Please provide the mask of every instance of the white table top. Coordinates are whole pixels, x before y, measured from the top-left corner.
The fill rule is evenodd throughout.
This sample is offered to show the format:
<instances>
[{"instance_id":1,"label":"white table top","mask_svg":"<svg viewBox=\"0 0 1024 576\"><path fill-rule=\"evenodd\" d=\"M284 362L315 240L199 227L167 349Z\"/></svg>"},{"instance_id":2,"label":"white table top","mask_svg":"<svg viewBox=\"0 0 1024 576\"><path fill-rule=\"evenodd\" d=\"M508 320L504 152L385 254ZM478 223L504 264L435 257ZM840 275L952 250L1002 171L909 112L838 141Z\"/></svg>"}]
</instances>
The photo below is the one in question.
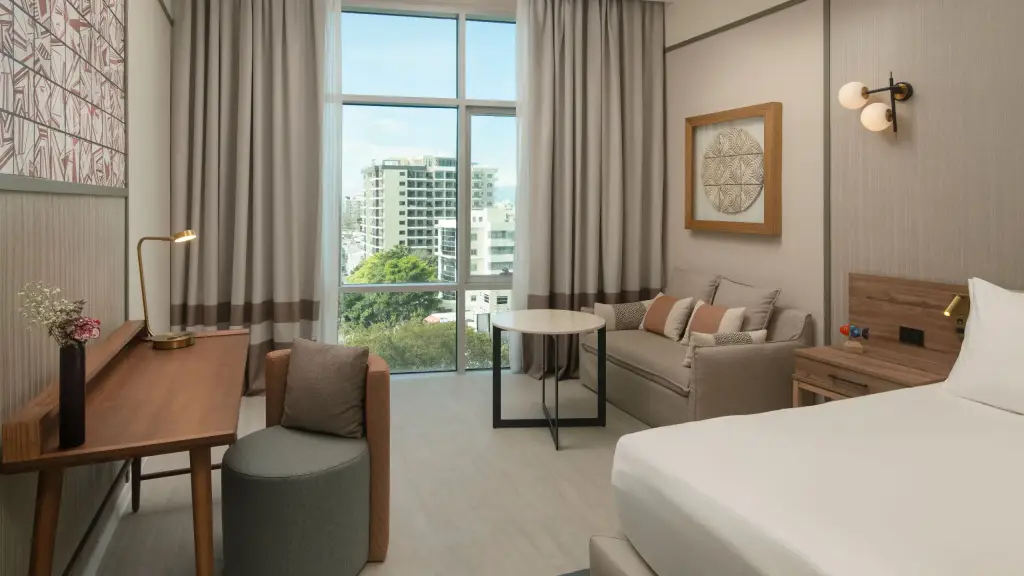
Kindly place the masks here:
<instances>
[{"instance_id":1,"label":"white table top","mask_svg":"<svg viewBox=\"0 0 1024 576\"><path fill-rule=\"evenodd\" d=\"M605 320L595 315L581 312L562 310L535 309L497 313L492 318L492 326L509 331L530 334L547 334L551 335L589 333L597 330L605 326Z\"/></svg>"}]
</instances>

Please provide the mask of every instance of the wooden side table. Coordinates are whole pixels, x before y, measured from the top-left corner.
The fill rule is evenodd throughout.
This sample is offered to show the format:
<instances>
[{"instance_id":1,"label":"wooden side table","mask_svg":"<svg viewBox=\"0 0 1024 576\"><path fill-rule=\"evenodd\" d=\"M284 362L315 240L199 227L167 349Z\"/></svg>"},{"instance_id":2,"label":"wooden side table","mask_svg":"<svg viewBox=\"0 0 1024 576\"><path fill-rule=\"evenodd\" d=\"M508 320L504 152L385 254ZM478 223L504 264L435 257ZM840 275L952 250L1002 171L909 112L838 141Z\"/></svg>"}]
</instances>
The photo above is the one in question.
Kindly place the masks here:
<instances>
[{"instance_id":1,"label":"wooden side table","mask_svg":"<svg viewBox=\"0 0 1024 576\"><path fill-rule=\"evenodd\" d=\"M864 354L848 353L839 348L827 347L797 349L795 353L795 369L793 379L793 406L798 407L814 404L816 395L832 400L839 400L940 382L944 380L944 376L927 372L873 356L869 347Z\"/></svg>"}]
</instances>

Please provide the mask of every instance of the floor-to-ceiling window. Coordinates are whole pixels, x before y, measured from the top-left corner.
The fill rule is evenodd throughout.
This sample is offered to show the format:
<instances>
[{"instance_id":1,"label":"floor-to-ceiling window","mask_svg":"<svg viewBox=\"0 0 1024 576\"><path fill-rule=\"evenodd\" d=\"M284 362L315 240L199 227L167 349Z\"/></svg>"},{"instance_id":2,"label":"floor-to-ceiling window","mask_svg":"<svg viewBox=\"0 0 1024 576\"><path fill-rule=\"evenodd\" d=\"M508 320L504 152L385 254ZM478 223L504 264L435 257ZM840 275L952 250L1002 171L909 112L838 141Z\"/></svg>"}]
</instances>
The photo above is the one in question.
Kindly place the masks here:
<instances>
[{"instance_id":1,"label":"floor-to-ceiling window","mask_svg":"<svg viewBox=\"0 0 1024 576\"><path fill-rule=\"evenodd\" d=\"M515 239L516 139L515 96L515 23L457 14L372 13L346 10L342 16L342 93L328 95L328 106L341 107L343 127L339 259L340 278L338 318L339 342L366 346L389 361L393 373L491 368L490 315L509 309Z\"/></svg>"}]
</instances>

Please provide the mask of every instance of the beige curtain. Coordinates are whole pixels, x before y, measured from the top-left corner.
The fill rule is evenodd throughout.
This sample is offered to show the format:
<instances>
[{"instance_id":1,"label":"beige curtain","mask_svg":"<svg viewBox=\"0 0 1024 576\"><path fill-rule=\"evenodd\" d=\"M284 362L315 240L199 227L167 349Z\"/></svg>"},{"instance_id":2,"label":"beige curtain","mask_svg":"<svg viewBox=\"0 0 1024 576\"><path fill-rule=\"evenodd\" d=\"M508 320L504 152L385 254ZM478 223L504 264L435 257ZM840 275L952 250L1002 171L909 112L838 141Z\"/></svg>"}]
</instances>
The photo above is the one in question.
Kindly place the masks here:
<instances>
[{"instance_id":1,"label":"beige curtain","mask_svg":"<svg viewBox=\"0 0 1024 576\"><path fill-rule=\"evenodd\" d=\"M664 28L662 3L637 0L520 0L518 13L520 157L517 210L528 215L518 221L513 301L520 308L550 308L576 310L597 302L613 303L636 301L656 295L662 284L662 246L665 186ZM568 374L574 373L578 364L576 339L560 340L557 364ZM539 341L523 340L523 369L536 377L541 373Z\"/></svg>"},{"instance_id":2,"label":"beige curtain","mask_svg":"<svg viewBox=\"0 0 1024 576\"><path fill-rule=\"evenodd\" d=\"M199 240L172 252L172 323L177 329L204 330L247 327L251 330L249 369L250 391L260 391L264 355L271 350L289 346L294 337L312 337L319 317L321 135L324 8L319 0L183 0L177 4L173 43L172 102L172 228L194 228Z\"/></svg>"}]
</instances>

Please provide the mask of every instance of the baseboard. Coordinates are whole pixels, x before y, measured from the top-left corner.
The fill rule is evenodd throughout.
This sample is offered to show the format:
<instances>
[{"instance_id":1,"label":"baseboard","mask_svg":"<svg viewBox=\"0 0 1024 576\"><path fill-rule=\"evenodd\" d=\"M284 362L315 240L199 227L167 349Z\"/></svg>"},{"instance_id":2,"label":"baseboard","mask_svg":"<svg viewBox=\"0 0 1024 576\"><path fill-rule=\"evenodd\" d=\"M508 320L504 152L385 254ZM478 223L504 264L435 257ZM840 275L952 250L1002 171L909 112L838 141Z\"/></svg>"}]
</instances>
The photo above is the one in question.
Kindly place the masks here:
<instances>
[{"instance_id":1,"label":"baseboard","mask_svg":"<svg viewBox=\"0 0 1024 576\"><path fill-rule=\"evenodd\" d=\"M116 476L108 494L93 520L90 528L84 537L77 554L63 574L66 576L98 576L100 567L122 517L130 509L131 499L130 483L125 481L128 472L127 467Z\"/></svg>"}]
</instances>

